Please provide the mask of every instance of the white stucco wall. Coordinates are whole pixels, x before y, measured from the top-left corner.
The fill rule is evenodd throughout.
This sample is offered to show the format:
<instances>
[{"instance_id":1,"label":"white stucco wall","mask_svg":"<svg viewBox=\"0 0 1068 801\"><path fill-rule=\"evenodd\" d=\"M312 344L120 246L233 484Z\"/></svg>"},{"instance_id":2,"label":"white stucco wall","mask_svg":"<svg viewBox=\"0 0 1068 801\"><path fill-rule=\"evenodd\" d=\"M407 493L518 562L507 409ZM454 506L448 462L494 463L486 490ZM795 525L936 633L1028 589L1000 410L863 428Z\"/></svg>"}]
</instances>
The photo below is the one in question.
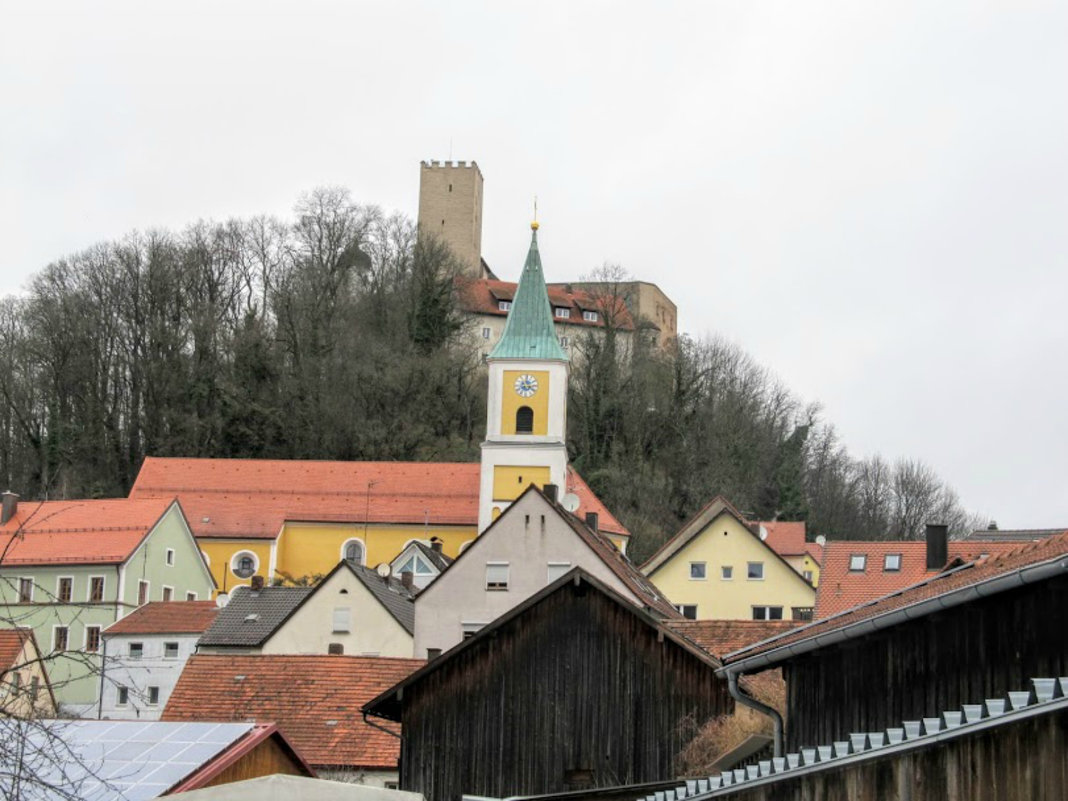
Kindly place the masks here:
<instances>
[{"instance_id":1,"label":"white stucco wall","mask_svg":"<svg viewBox=\"0 0 1068 801\"><path fill-rule=\"evenodd\" d=\"M428 648L448 649L463 640L463 623L489 623L548 585L548 563L569 563L569 568L580 567L635 603L637 599L615 574L538 493L529 492L518 500L445 571L416 598L415 657L426 658ZM486 590L486 563L507 562L509 566L508 590Z\"/></svg>"},{"instance_id":2,"label":"white stucco wall","mask_svg":"<svg viewBox=\"0 0 1068 801\"><path fill-rule=\"evenodd\" d=\"M190 655L194 652L199 634L136 634L114 635L104 634L105 651L102 699L100 705L100 717L104 719L123 720L158 720ZM130 643L142 643L143 655L141 659L130 659L129 654ZM166 642L178 643L178 658L166 658L164 655ZM148 703L148 687L160 687L159 702L153 706ZM120 686L128 687L128 703L120 707L118 700ZM97 716L94 708L92 716Z\"/></svg>"},{"instance_id":3,"label":"white stucco wall","mask_svg":"<svg viewBox=\"0 0 1068 801\"><path fill-rule=\"evenodd\" d=\"M341 643L345 655L367 655L410 658L413 654L413 638L382 604L348 568L341 568L325 581L281 627L265 642L261 652L265 654L327 654L330 643ZM333 623L334 610L338 608L349 609L349 633L334 632Z\"/></svg>"}]
</instances>

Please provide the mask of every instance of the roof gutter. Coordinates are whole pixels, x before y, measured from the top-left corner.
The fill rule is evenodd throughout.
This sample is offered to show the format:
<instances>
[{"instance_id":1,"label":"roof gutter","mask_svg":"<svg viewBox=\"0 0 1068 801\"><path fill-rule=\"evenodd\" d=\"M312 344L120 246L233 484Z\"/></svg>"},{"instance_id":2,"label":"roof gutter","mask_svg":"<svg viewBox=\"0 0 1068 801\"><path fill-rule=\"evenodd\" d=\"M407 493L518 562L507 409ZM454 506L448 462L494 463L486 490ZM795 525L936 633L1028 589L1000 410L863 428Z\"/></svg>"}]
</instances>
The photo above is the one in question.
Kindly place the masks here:
<instances>
[{"instance_id":1,"label":"roof gutter","mask_svg":"<svg viewBox=\"0 0 1068 801\"><path fill-rule=\"evenodd\" d=\"M846 641L981 598L1064 574L1068 567L1068 558L1061 554L1056 559L1035 565L1025 566L1009 573L1000 575L956 589L942 595L916 602L874 617L793 643L788 644L726 665L717 671L717 675L728 678L764 669L778 664L790 658L806 654L821 648Z\"/></svg>"},{"instance_id":2,"label":"roof gutter","mask_svg":"<svg viewBox=\"0 0 1068 801\"><path fill-rule=\"evenodd\" d=\"M739 683L740 672L727 672L729 693L737 702L771 718L773 727L773 748L775 757L783 757L783 718L777 710L743 693Z\"/></svg>"}]
</instances>

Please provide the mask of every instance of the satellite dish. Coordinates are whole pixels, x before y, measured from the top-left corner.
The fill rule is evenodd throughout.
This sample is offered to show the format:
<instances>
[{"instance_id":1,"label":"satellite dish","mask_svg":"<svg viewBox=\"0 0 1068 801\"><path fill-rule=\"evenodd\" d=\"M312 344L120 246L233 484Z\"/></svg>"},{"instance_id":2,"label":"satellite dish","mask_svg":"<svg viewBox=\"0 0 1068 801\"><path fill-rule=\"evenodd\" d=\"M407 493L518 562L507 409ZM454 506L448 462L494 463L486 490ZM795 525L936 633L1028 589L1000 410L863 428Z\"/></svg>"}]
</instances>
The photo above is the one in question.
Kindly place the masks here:
<instances>
[{"instance_id":1,"label":"satellite dish","mask_svg":"<svg viewBox=\"0 0 1068 801\"><path fill-rule=\"evenodd\" d=\"M228 593L222 592L224 593L219 593L215 600L216 606L220 609L224 607L228 604L230 599Z\"/></svg>"},{"instance_id":2,"label":"satellite dish","mask_svg":"<svg viewBox=\"0 0 1068 801\"><path fill-rule=\"evenodd\" d=\"M561 504L566 511L574 513L579 508L580 500L576 494L572 493L566 493L561 500Z\"/></svg>"},{"instance_id":3,"label":"satellite dish","mask_svg":"<svg viewBox=\"0 0 1068 801\"><path fill-rule=\"evenodd\" d=\"M391 573L391 569L389 563L379 563L375 569L377 573L381 578L385 578L389 577Z\"/></svg>"},{"instance_id":4,"label":"satellite dish","mask_svg":"<svg viewBox=\"0 0 1068 801\"><path fill-rule=\"evenodd\" d=\"M759 536L760 540L764 541L767 539L768 533L767 529L762 525L760 525L759 530Z\"/></svg>"}]
</instances>

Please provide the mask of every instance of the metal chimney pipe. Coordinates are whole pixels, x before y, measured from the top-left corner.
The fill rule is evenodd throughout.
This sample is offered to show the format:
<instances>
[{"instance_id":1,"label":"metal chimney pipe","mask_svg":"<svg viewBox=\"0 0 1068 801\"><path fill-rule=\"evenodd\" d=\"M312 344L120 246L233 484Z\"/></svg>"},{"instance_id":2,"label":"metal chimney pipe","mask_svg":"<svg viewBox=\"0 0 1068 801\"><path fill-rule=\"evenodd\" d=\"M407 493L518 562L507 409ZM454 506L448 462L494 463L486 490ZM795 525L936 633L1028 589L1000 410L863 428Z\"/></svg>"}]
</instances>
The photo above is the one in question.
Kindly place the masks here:
<instances>
[{"instance_id":1,"label":"metal chimney pipe","mask_svg":"<svg viewBox=\"0 0 1068 801\"><path fill-rule=\"evenodd\" d=\"M558 489L557 485L549 483L551 484L545 484L543 490L544 494L551 503L556 504L558 495Z\"/></svg>"},{"instance_id":2,"label":"metal chimney pipe","mask_svg":"<svg viewBox=\"0 0 1068 801\"><path fill-rule=\"evenodd\" d=\"M0 525L5 524L14 517L17 511L19 495L9 490L2 493L2 511L0 511Z\"/></svg>"},{"instance_id":3,"label":"metal chimney pipe","mask_svg":"<svg viewBox=\"0 0 1068 801\"><path fill-rule=\"evenodd\" d=\"M926 524L926 566L928 571L940 570L948 563L948 526L943 524Z\"/></svg>"}]
</instances>

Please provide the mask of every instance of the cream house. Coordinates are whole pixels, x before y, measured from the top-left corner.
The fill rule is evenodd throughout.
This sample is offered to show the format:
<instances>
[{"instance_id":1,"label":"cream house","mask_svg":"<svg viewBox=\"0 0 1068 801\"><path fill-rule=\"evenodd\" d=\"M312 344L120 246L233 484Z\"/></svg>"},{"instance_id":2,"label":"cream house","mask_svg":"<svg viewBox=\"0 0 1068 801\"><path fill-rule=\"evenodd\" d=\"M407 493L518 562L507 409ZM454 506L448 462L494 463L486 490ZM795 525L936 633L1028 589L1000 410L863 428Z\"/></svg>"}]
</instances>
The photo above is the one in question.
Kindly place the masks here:
<instances>
[{"instance_id":1,"label":"cream house","mask_svg":"<svg viewBox=\"0 0 1068 801\"><path fill-rule=\"evenodd\" d=\"M692 619L759 620L810 619L815 602L815 588L760 536L759 525L751 524L724 499L717 497L703 509L657 551L642 567L642 572L664 593L669 597L684 616Z\"/></svg>"},{"instance_id":2,"label":"cream house","mask_svg":"<svg viewBox=\"0 0 1068 801\"><path fill-rule=\"evenodd\" d=\"M0 628L0 718L49 718L57 715L57 706L42 656L31 628Z\"/></svg>"},{"instance_id":3,"label":"cream house","mask_svg":"<svg viewBox=\"0 0 1068 801\"><path fill-rule=\"evenodd\" d=\"M634 604L661 618L678 618L677 612L598 528L597 515L588 515L584 523L555 502L556 486L548 485L545 492L531 484L457 559L415 598L415 657L433 657L461 642L575 567L580 567Z\"/></svg>"}]
</instances>

